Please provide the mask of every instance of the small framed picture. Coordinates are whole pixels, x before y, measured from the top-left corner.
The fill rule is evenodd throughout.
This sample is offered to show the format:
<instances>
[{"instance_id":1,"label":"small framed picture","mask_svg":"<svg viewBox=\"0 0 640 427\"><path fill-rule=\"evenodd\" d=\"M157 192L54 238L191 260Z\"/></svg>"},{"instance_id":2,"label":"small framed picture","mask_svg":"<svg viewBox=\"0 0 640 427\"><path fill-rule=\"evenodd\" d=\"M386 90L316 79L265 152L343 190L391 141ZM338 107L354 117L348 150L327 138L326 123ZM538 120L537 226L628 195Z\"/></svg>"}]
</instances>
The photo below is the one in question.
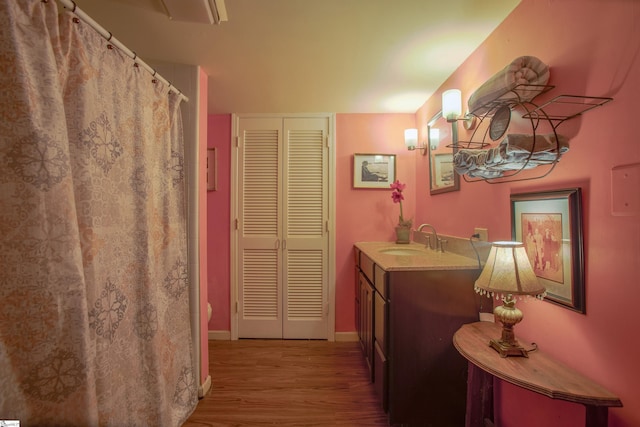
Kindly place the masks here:
<instances>
[{"instance_id":1,"label":"small framed picture","mask_svg":"<svg viewBox=\"0 0 640 427\"><path fill-rule=\"evenodd\" d=\"M460 190L460 180L459 175L455 172L453 162L454 152L450 145L454 142L453 133L454 127L442 116L442 112L440 111L432 117L428 124L428 138L429 168L430 194L433 195Z\"/></svg>"},{"instance_id":2,"label":"small framed picture","mask_svg":"<svg viewBox=\"0 0 640 427\"><path fill-rule=\"evenodd\" d=\"M511 194L512 238L524 244L530 261L536 275L547 291L545 300L585 314L584 254L583 249L581 191L580 187L548 192L515 194Z\"/></svg>"},{"instance_id":3,"label":"small framed picture","mask_svg":"<svg viewBox=\"0 0 640 427\"><path fill-rule=\"evenodd\" d=\"M437 188L453 187L456 174L455 175L453 164L453 153L442 153L433 155L433 164L432 175L434 182L434 187Z\"/></svg>"},{"instance_id":4,"label":"small framed picture","mask_svg":"<svg viewBox=\"0 0 640 427\"><path fill-rule=\"evenodd\" d=\"M354 155L353 184L354 188L378 188L389 189L391 183L395 181L396 172L395 168L396 160L396 156L389 154L364 154L358 153Z\"/></svg>"},{"instance_id":5,"label":"small framed picture","mask_svg":"<svg viewBox=\"0 0 640 427\"><path fill-rule=\"evenodd\" d=\"M216 148L208 148L207 151L206 179L207 183L207 191L217 191L217 155Z\"/></svg>"}]
</instances>

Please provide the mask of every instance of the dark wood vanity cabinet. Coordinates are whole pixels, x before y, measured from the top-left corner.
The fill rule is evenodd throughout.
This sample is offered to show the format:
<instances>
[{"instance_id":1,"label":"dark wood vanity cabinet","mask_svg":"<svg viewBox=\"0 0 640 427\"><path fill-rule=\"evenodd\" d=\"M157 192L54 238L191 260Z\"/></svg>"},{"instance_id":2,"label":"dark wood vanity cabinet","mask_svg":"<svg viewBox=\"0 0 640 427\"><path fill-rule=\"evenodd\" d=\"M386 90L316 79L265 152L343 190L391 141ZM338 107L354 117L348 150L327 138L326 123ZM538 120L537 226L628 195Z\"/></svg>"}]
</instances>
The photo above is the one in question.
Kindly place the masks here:
<instances>
[{"instance_id":1,"label":"dark wood vanity cabinet","mask_svg":"<svg viewBox=\"0 0 640 427\"><path fill-rule=\"evenodd\" d=\"M389 335L388 331L389 327L389 306L387 280L387 274L379 266L375 265L374 270L375 285L374 294L374 331L373 335L374 339L374 383L376 391L381 400L384 411L388 413L389 405L388 393L389 375Z\"/></svg>"},{"instance_id":2,"label":"dark wood vanity cabinet","mask_svg":"<svg viewBox=\"0 0 640 427\"><path fill-rule=\"evenodd\" d=\"M371 381L374 381L373 346L373 332L374 318L373 303L374 293L373 286L361 272L359 276L360 302L360 322L361 326L359 336L364 356L368 366Z\"/></svg>"},{"instance_id":3,"label":"dark wood vanity cabinet","mask_svg":"<svg viewBox=\"0 0 640 427\"><path fill-rule=\"evenodd\" d=\"M373 356L374 348L373 339L374 317L374 287L368 277L373 277L373 264L366 256L363 265L360 261L360 252L356 251L356 324L359 339L365 360L369 369L370 380L374 382L374 369Z\"/></svg>"},{"instance_id":4,"label":"dark wood vanity cabinet","mask_svg":"<svg viewBox=\"0 0 640 427\"><path fill-rule=\"evenodd\" d=\"M365 277L358 279L368 286L373 285L373 315L372 324L361 324L359 331L360 341L366 344L365 357L371 357L367 352L371 344L373 381L391 425L447 427L465 425L467 362L455 349L452 342L453 334L464 324L478 321L479 299L472 288L479 273L478 269L386 271L374 263L367 255L356 248L357 273ZM364 294L360 294L360 312L356 315L362 320L366 311L372 309L369 301L362 305Z\"/></svg>"}]
</instances>

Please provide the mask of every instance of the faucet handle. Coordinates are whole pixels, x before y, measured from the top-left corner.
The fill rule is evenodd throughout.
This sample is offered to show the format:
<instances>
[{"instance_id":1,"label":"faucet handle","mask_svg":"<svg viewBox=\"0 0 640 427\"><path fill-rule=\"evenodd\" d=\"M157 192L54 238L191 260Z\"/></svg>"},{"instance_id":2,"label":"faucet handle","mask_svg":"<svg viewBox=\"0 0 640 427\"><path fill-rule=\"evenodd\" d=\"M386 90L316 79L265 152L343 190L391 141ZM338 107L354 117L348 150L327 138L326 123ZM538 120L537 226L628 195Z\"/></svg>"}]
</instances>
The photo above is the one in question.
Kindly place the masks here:
<instances>
[{"instance_id":1,"label":"faucet handle","mask_svg":"<svg viewBox=\"0 0 640 427\"><path fill-rule=\"evenodd\" d=\"M437 239L439 240L440 252L444 253L445 251L446 245L448 241L445 239Z\"/></svg>"}]
</instances>

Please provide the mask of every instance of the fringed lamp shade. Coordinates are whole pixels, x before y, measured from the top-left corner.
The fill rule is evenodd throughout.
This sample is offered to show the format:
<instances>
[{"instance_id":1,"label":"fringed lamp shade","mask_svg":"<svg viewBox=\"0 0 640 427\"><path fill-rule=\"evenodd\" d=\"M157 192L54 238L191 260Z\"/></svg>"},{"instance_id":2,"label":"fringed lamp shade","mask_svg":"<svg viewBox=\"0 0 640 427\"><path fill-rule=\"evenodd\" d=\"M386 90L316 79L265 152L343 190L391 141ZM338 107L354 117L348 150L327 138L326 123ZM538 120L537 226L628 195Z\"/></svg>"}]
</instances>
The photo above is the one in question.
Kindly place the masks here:
<instances>
[{"instance_id":1,"label":"fringed lamp shade","mask_svg":"<svg viewBox=\"0 0 640 427\"><path fill-rule=\"evenodd\" d=\"M515 300L514 295L531 296L541 299L545 296L546 290L539 282L532 268L523 244L519 242L504 242L494 242L484 268L475 284L476 292L503 300L503 305L494 309L495 316L503 325L501 340L491 340L490 345L504 357L509 356L523 356L528 357L527 350L520 346L515 338L513 327L522 320L523 316L521 311L515 307Z\"/></svg>"},{"instance_id":2,"label":"fringed lamp shade","mask_svg":"<svg viewBox=\"0 0 640 427\"><path fill-rule=\"evenodd\" d=\"M532 268L523 244L519 242L507 242L499 241L494 242L484 268L481 274L475 283L476 292L498 297L509 294L516 295L529 295L542 299L546 293L545 288L541 285Z\"/></svg>"}]
</instances>

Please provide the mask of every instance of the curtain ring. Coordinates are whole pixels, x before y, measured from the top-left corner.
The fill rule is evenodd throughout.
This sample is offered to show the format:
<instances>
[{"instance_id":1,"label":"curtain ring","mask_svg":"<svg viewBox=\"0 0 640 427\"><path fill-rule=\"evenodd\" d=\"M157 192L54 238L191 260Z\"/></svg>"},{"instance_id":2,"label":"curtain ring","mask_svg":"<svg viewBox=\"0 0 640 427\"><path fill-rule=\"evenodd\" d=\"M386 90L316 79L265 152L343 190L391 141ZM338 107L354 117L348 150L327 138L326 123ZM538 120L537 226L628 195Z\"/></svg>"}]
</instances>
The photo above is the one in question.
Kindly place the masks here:
<instances>
[{"instance_id":1,"label":"curtain ring","mask_svg":"<svg viewBox=\"0 0 640 427\"><path fill-rule=\"evenodd\" d=\"M77 5L74 0L71 0L72 4L73 2L73 7L72 12L75 13L77 8Z\"/></svg>"},{"instance_id":2,"label":"curtain ring","mask_svg":"<svg viewBox=\"0 0 640 427\"><path fill-rule=\"evenodd\" d=\"M107 41L110 41L112 39L113 35L110 31L109 33L109 38L108 36Z\"/></svg>"}]
</instances>

